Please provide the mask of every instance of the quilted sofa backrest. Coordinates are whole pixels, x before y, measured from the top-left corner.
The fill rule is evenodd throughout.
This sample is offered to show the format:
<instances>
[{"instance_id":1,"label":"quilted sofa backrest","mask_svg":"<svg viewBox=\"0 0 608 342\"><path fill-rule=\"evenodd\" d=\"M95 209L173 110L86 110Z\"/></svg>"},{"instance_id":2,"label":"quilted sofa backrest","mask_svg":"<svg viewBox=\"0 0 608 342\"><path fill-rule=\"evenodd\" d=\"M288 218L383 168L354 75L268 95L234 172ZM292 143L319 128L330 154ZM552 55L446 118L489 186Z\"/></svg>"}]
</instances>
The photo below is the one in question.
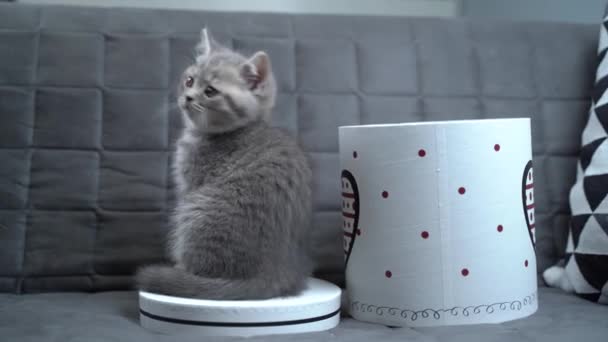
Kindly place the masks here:
<instances>
[{"instance_id":1,"label":"quilted sofa backrest","mask_svg":"<svg viewBox=\"0 0 608 342\"><path fill-rule=\"evenodd\" d=\"M174 91L178 75L191 60L193 47L203 26L209 27L220 42L245 52L263 48L271 55L280 90L273 123L289 129L310 154L314 168L314 236L318 275L340 282L342 271L341 227L337 129L338 125L525 116L532 118L537 194L537 248L541 270L562 256L568 220L568 192L576 173L576 157L589 103L597 41L596 26L564 24L470 22L464 20L196 12L137 9L120 9L0 4L0 291L18 292L128 289L132 273L138 265L165 260L163 243L173 199L169 167L181 123L175 104Z\"/></svg>"}]
</instances>

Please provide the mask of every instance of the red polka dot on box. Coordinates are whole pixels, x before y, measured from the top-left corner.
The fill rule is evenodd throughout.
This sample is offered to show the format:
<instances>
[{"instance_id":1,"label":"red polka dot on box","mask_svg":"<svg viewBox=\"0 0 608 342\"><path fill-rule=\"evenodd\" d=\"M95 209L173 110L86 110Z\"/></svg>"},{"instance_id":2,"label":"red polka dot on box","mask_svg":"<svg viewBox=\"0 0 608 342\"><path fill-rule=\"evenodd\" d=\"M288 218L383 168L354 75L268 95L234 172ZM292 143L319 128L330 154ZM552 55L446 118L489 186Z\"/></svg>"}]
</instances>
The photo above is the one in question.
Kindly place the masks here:
<instances>
[{"instance_id":1,"label":"red polka dot on box","mask_svg":"<svg viewBox=\"0 0 608 342\"><path fill-rule=\"evenodd\" d=\"M427 156L427 152L424 148L420 148L417 153L420 158L423 158ZM467 277L471 274L468 268L462 268L460 272L462 277ZM430 233L427 231L423 231L420 233L420 237L425 240L430 239ZM463 185L457 189L458 194L462 195L466 194L467 190ZM497 143L493 145L494 152L501 152L501 145ZM389 193L386 189L381 192L381 197L385 199L389 198ZM500 224L496 226L497 233L502 233L504 229L503 225ZM393 273L389 270L385 270L385 278L392 278ZM523 266L528 267L529 263L526 259ZM353 152L353 157L357 159L357 151ZM358 235L361 233L360 230L356 230Z\"/></svg>"}]
</instances>

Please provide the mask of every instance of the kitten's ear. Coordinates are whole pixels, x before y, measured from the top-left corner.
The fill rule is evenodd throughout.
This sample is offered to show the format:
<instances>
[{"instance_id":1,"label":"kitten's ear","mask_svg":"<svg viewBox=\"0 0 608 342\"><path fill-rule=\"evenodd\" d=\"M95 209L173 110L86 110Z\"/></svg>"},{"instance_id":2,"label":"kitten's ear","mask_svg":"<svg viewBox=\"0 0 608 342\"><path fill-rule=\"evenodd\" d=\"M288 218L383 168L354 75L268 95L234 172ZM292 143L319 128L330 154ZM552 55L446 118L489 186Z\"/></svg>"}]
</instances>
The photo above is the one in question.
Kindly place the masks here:
<instances>
[{"instance_id":1,"label":"kitten's ear","mask_svg":"<svg viewBox=\"0 0 608 342\"><path fill-rule=\"evenodd\" d=\"M271 76L271 65L269 56L263 51L258 51L251 56L242 66L242 72L243 78L247 81L249 85L251 90L258 88L262 84L264 84Z\"/></svg>"},{"instance_id":2,"label":"kitten's ear","mask_svg":"<svg viewBox=\"0 0 608 342\"><path fill-rule=\"evenodd\" d=\"M197 56L197 60L200 58L206 58L210 53L217 45L211 36L206 27L201 30L201 36L200 41L197 45L195 49Z\"/></svg>"}]
</instances>

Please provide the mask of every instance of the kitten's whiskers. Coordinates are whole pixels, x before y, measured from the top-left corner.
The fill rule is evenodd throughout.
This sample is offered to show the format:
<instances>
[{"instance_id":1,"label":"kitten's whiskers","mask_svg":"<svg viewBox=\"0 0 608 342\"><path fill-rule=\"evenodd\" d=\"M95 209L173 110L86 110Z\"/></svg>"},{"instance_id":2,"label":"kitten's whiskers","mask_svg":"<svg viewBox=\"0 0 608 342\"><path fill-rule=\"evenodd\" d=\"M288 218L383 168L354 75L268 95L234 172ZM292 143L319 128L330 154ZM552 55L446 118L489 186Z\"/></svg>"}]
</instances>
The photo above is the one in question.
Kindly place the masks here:
<instances>
[{"instance_id":1,"label":"kitten's whiskers","mask_svg":"<svg viewBox=\"0 0 608 342\"><path fill-rule=\"evenodd\" d=\"M205 108L201 105L196 103L192 103L191 105L193 109L194 108L197 111L203 113L205 112Z\"/></svg>"}]
</instances>

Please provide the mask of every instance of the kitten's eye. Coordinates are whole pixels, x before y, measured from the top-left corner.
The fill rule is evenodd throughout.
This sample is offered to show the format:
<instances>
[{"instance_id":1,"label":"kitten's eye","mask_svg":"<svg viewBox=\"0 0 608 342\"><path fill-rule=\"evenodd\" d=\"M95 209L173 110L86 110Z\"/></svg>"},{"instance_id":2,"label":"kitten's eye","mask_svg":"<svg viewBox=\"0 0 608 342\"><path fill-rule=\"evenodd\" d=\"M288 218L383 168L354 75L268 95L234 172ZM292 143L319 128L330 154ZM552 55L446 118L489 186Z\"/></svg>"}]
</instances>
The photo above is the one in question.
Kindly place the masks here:
<instances>
[{"instance_id":1,"label":"kitten's eye","mask_svg":"<svg viewBox=\"0 0 608 342\"><path fill-rule=\"evenodd\" d=\"M211 86L207 86L204 91L205 96L209 97L209 98L217 95L219 92L217 89Z\"/></svg>"},{"instance_id":2,"label":"kitten's eye","mask_svg":"<svg viewBox=\"0 0 608 342\"><path fill-rule=\"evenodd\" d=\"M189 88L193 86L194 81L193 77L189 77L191 76L187 77L187 78L185 82L185 86Z\"/></svg>"}]
</instances>

